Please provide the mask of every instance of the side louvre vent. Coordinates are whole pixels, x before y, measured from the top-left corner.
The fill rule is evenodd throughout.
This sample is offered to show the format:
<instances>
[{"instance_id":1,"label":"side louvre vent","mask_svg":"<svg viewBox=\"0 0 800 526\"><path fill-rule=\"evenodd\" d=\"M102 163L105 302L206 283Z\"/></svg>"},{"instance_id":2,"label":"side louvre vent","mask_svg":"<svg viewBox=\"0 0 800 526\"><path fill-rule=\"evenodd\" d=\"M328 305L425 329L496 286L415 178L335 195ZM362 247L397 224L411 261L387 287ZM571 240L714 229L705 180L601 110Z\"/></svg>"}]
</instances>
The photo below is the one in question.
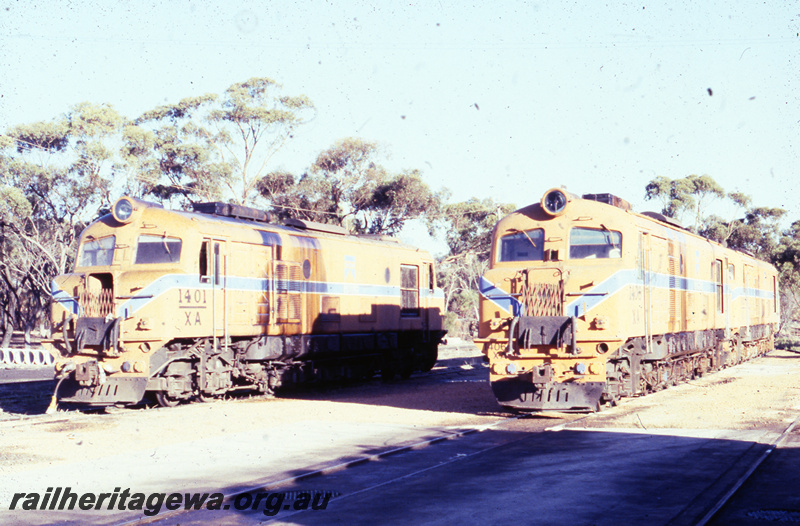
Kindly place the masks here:
<instances>
[{"instance_id":1,"label":"side louvre vent","mask_svg":"<svg viewBox=\"0 0 800 526\"><path fill-rule=\"evenodd\" d=\"M301 321L302 303L302 295L301 297L303 275L302 268L297 263L280 262L276 262L275 270L276 310L276 314L278 322L287 322L296 323Z\"/></svg>"}]
</instances>

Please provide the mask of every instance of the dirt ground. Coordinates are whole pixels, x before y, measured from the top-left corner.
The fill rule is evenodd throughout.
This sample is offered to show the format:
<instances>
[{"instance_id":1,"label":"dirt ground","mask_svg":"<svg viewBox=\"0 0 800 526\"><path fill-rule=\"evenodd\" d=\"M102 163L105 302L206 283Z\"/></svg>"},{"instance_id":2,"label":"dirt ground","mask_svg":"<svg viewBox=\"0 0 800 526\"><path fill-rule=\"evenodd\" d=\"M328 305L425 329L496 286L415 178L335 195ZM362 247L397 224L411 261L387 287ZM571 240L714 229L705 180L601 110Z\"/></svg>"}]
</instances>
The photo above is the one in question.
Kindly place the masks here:
<instances>
[{"instance_id":1,"label":"dirt ground","mask_svg":"<svg viewBox=\"0 0 800 526\"><path fill-rule=\"evenodd\" d=\"M723 429L750 430L776 427L793 422L800 410L800 354L784 350L776 350L768 355L747 363L711 374L648 396L623 401L620 405L608 411L604 411L581 421L580 425L588 427L609 427L651 429Z\"/></svg>"},{"instance_id":2,"label":"dirt ground","mask_svg":"<svg viewBox=\"0 0 800 526\"><path fill-rule=\"evenodd\" d=\"M125 451L141 451L161 446L252 430L306 422L341 422L429 428L443 428L492 423L512 415L496 405L487 381L471 366L465 366L463 377L456 372L441 382L414 381L385 384L377 381L356 387L322 390L307 390L280 398L254 398L191 404L168 409L123 410L106 414L78 414L60 412L40 421L0 421L0 464L6 472L23 471L45 466L103 458ZM734 429L747 430L778 427L792 421L800 410L800 354L779 350L752 362L724 370L648 396L625 400L618 406L580 420L571 425L590 428L689 429Z\"/></svg>"},{"instance_id":3,"label":"dirt ground","mask_svg":"<svg viewBox=\"0 0 800 526\"><path fill-rule=\"evenodd\" d=\"M433 383L423 378L386 384L377 380L362 385L301 390L275 398L258 397L190 404L167 409L113 410L106 414L85 414L61 411L42 419L0 422L0 464L6 472L23 471L62 463L83 462L119 454L124 451L133 452L205 438L211 438L248 431L304 423L346 422L356 424L377 424L415 428L442 428L489 423L508 416L496 405L487 382L474 367L467 365L462 376L458 371L447 374L441 381Z\"/></svg>"}]
</instances>

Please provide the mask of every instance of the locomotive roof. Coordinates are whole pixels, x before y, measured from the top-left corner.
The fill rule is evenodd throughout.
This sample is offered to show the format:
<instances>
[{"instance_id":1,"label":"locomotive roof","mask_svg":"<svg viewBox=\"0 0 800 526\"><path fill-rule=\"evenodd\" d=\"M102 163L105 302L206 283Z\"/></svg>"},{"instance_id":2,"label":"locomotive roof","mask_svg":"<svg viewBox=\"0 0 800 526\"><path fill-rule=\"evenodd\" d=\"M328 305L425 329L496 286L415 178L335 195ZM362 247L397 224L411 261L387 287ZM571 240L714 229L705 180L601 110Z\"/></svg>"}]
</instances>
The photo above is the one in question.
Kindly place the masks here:
<instances>
[{"instance_id":1,"label":"locomotive roof","mask_svg":"<svg viewBox=\"0 0 800 526\"><path fill-rule=\"evenodd\" d=\"M704 242L718 246L726 250L734 251L749 257L755 261L771 266L769 262L757 258L754 254L742 249L728 247L718 242L702 236L688 229L675 219L656 212L647 211L639 213L633 210L629 203L611 194L587 194L580 196L563 192L574 202L581 202L583 206L600 207L610 213L629 214L651 223L655 223L662 227L679 235L687 235ZM510 215L519 214L526 215L536 220L553 218L547 214L540 201L517 210Z\"/></svg>"},{"instance_id":2,"label":"locomotive roof","mask_svg":"<svg viewBox=\"0 0 800 526\"><path fill-rule=\"evenodd\" d=\"M358 235L350 234L342 227L324 229L320 228L321 224L294 220L284 225L239 217L232 217L207 213L162 209L155 207L150 210L176 215L190 219L200 219L204 222L230 226L237 226L243 228L311 238L339 239L366 244L389 245L415 251L426 252L425 250L400 242L397 238L384 235ZM335 225L323 225L322 226L332 227Z\"/></svg>"}]
</instances>

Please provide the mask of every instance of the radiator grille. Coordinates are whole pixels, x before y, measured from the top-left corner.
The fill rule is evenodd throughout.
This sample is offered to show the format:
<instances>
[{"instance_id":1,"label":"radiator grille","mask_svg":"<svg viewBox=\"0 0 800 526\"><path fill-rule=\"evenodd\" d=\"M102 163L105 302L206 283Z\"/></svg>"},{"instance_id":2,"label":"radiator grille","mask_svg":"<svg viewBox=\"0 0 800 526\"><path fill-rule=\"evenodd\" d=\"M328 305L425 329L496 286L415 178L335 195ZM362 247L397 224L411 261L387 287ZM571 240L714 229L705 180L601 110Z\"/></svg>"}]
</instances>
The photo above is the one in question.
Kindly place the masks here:
<instances>
[{"instance_id":1,"label":"radiator grille","mask_svg":"<svg viewBox=\"0 0 800 526\"><path fill-rule=\"evenodd\" d=\"M532 282L526 272L523 282L522 295L522 302L525 308L525 316L563 316L563 281L560 280L555 283L542 283Z\"/></svg>"},{"instance_id":2,"label":"radiator grille","mask_svg":"<svg viewBox=\"0 0 800 526\"><path fill-rule=\"evenodd\" d=\"M105 288L95 291L83 289L79 301L82 313L82 316L91 317L104 317L109 315L113 315L114 305L113 290L109 288Z\"/></svg>"}]
</instances>

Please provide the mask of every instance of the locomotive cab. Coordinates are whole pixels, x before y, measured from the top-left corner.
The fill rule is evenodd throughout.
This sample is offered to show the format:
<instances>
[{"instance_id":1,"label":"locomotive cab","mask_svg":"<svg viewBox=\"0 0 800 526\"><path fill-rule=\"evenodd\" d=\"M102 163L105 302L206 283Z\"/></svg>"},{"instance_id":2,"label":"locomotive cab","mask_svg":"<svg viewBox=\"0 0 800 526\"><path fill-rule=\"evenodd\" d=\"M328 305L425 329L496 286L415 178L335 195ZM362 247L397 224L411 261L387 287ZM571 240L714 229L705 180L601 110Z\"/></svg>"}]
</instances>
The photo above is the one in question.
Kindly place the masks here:
<instances>
[{"instance_id":1,"label":"locomotive cab","mask_svg":"<svg viewBox=\"0 0 800 526\"><path fill-rule=\"evenodd\" d=\"M149 371L147 354L159 345L160 339L157 335L138 338L132 343L131 332L146 335L155 329L155 317L133 316L134 312L153 295L141 286L161 277L185 272L184 240L175 226L156 228L152 217L143 221L144 209L151 208L161 211L160 205L125 197L116 202L111 213L101 218L86 228L80 239L73 272L56 277L52 284L53 302L51 307L54 332L54 337L44 343L55 349L60 357L56 362L56 374L70 375L74 381L67 382L60 391L60 400L70 402L85 402L90 400L95 404L139 402L145 390Z\"/></svg>"}]
</instances>

